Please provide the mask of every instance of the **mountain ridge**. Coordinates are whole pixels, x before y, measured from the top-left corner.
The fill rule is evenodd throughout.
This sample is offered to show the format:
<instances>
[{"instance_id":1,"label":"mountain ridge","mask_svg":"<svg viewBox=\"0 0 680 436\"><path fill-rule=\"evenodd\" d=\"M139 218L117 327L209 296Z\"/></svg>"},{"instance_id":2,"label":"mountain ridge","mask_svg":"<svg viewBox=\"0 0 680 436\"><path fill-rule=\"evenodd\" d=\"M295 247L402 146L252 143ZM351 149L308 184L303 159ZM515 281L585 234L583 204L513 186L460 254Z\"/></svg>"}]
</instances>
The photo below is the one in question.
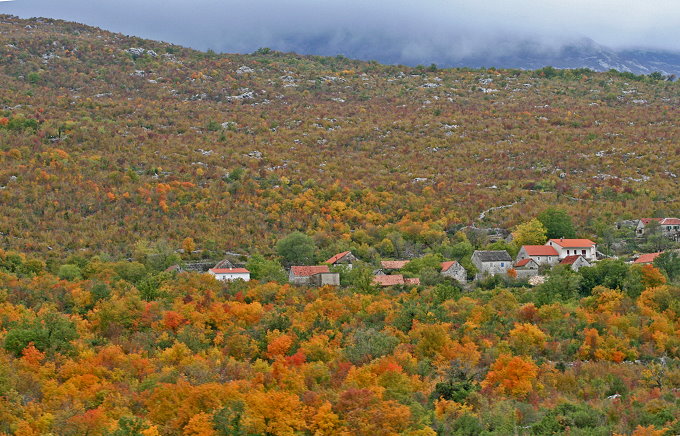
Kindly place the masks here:
<instances>
[{"instance_id":1,"label":"mountain ridge","mask_svg":"<svg viewBox=\"0 0 680 436\"><path fill-rule=\"evenodd\" d=\"M429 47L417 40L412 43L419 48L408 51L409 41L405 39L395 44L389 35L374 34L369 37L358 37L350 31L300 36L296 35L284 36L274 50L302 55L331 56L339 55L362 61L374 60L384 64L412 66L436 64L441 68L495 68L533 70L549 66L560 69L573 69L586 68L599 72L605 72L611 69L641 75L647 75L657 72L667 77L674 78L680 76L680 51L652 49L642 47L614 49L598 43L590 38L585 37L561 44L533 39L522 38L497 40L491 39L480 45L476 50L462 49L466 44L460 41L452 40L449 47L434 43ZM99 29L88 24L72 23L86 28ZM55 20L48 18L34 18L37 22ZM427 55L416 56L417 51L427 51ZM220 54L248 54L244 53L232 53L224 51ZM18 17L0 14L0 17ZM144 39L134 35L125 36ZM203 52L207 50L191 49Z\"/></svg>"}]
</instances>

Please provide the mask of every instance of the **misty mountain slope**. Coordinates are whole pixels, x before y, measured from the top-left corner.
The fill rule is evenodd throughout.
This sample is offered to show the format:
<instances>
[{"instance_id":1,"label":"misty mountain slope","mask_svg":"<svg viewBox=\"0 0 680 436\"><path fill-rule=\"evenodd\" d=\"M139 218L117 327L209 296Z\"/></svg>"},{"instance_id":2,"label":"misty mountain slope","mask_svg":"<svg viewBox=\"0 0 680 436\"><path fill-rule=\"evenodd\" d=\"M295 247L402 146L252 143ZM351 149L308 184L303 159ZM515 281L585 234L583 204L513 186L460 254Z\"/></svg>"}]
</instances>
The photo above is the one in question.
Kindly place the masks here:
<instances>
[{"instance_id":1,"label":"misty mountain slope","mask_svg":"<svg viewBox=\"0 0 680 436\"><path fill-rule=\"evenodd\" d=\"M617 218L678 211L677 179L680 136L680 83L614 72L480 69L434 69L384 65L340 57L303 56L262 50L250 55L220 55L112 33L79 24L50 20L24 20L0 16L0 248L51 253L87 250L125 256L138 239L167 240L177 246L189 235L205 249L270 252L279 235L298 229L316 235L320 244L330 249L343 239L377 244L393 231L423 246L466 224L477 223L480 212L496 206L514 205L488 213L481 224L510 227L554 204L569 210L585 235Z\"/></svg>"},{"instance_id":2,"label":"misty mountain slope","mask_svg":"<svg viewBox=\"0 0 680 436\"><path fill-rule=\"evenodd\" d=\"M402 64L414 66L418 64L428 65L434 63L441 67L463 67L480 68L484 67L509 68L532 70L548 66L564 69L588 68L600 72L605 72L611 69L638 74L648 74L659 72L665 75L680 76L680 52L638 49L618 50L611 49L586 38L563 45L548 44L538 40L532 41L516 38L495 41L477 42L452 40L450 47L440 43L429 46L424 41L416 41L408 51L402 48L409 45L406 41L391 41L388 36L378 34L359 38L343 33L309 38L291 38L282 44L294 51L306 53L322 53L328 55L340 52L349 57L363 59L371 59L390 64Z\"/></svg>"},{"instance_id":3,"label":"misty mountain slope","mask_svg":"<svg viewBox=\"0 0 680 436\"><path fill-rule=\"evenodd\" d=\"M456 61L452 62L452 66L469 66L474 67L493 66L505 68L537 69L548 65L558 68L587 68L597 71L606 71L613 69L623 72L630 72L636 74L650 74L654 72L659 72L665 75L680 75L680 53L646 50L626 50L616 51L597 44L591 40L585 39L578 42L566 45L554 50L547 50L535 44L515 41L508 44L507 54L502 55L491 53L468 56Z\"/></svg>"}]
</instances>

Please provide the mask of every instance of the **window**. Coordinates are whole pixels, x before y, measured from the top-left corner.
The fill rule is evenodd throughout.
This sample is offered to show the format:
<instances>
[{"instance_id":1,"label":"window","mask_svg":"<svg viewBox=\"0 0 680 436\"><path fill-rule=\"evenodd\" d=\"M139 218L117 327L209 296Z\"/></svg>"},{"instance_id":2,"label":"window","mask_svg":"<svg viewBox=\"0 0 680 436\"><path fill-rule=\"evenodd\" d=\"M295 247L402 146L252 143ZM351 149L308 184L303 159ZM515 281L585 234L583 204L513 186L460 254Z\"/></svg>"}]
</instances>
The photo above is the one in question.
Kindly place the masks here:
<instances>
[{"instance_id":1,"label":"window","mask_svg":"<svg viewBox=\"0 0 680 436\"><path fill-rule=\"evenodd\" d=\"M570 250L567 250L567 255L570 255Z\"/></svg>"},{"instance_id":2,"label":"window","mask_svg":"<svg viewBox=\"0 0 680 436\"><path fill-rule=\"evenodd\" d=\"M504 267L504 262L501 262L500 266L501 264L501 267Z\"/></svg>"},{"instance_id":3,"label":"window","mask_svg":"<svg viewBox=\"0 0 680 436\"><path fill-rule=\"evenodd\" d=\"M582 250L582 255L585 256L586 254L586 250L584 250L586 249Z\"/></svg>"}]
</instances>

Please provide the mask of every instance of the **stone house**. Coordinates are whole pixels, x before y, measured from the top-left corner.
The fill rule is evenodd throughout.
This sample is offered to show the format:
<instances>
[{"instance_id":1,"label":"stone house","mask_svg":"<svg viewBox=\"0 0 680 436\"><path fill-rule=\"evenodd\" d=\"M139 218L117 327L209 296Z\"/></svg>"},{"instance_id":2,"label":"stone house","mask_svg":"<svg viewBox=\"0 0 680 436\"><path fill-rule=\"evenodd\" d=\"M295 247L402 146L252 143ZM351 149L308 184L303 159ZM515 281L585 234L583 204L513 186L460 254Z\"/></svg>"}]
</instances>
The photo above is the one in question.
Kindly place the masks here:
<instances>
[{"instance_id":1,"label":"stone house","mask_svg":"<svg viewBox=\"0 0 680 436\"><path fill-rule=\"evenodd\" d=\"M503 274L507 274L507 272L512 266L512 259L506 250L501 250L491 251L475 250L472 256L472 263L475 265L479 272L478 276L482 276L486 274L490 275Z\"/></svg>"},{"instance_id":2,"label":"stone house","mask_svg":"<svg viewBox=\"0 0 680 436\"><path fill-rule=\"evenodd\" d=\"M467 273L465 269L458 262L454 260L455 261L447 261L441 263L441 274L445 276L453 278L461 283L466 283L467 279Z\"/></svg>"},{"instance_id":3,"label":"stone house","mask_svg":"<svg viewBox=\"0 0 680 436\"><path fill-rule=\"evenodd\" d=\"M573 271L577 271L583 267L588 267L592 264L581 255L570 255L561 260L560 263L562 265L569 265Z\"/></svg>"},{"instance_id":4,"label":"stone house","mask_svg":"<svg viewBox=\"0 0 680 436\"><path fill-rule=\"evenodd\" d=\"M651 222L655 222L659 223L660 229L664 236L674 240L680 240L680 219L676 218L643 218L638 221L636 228L636 236L640 237L644 236L647 231L647 228Z\"/></svg>"},{"instance_id":5,"label":"stone house","mask_svg":"<svg viewBox=\"0 0 680 436\"><path fill-rule=\"evenodd\" d=\"M310 276L310 285L318 287L329 285L330 286L340 286L340 274L332 272L323 273L317 273Z\"/></svg>"},{"instance_id":6,"label":"stone house","mask_svg":"<svg viewBox=\"0 0 680 436\"><path fill-rule=\"evenodd\" d=\"M350 270L354 264L352 263L358 259L349 251L344 251L346 252L339 253L335 255L323 263L334 266L340 265L345 267Z\"/></svg>"},{"instance_id":7,"label":"stone house","mask_svg":"<svg viewBox=\"0 0 680 436\"><path fill-rule=\"evenodd\" d=\"M632 263L637 264L652 264L654 261L659 255L663 254L663 252L658 252L654 253L650 253L642 254Z\"/></svg>"},{"instance_id":8,"label":"stone house","mask_svg":"<svg viewBox=\"0 0 680 436\"><path fill-rule=\"evenodd\" d=\"M339 274L330 272L328 265L319 265L317 266L291 266L289 274L289 282L298 285L310 285L321 286L325 284L339 286L340 283Z\"/></svg>"},{"instance_id":9,"label":"stone house","mask_svg":"<svg viewBox=\"0 0 680 436\"><path fill-rule=\"evenodd\" d=\"M517 261L514 265L514 269L517 274L517 278L527 278L532 277L538 275L539 264L532 258L525 258Z\"/></svg>"},{"instance_id":10,"label":"stone house","mask_svg":"<svg viewBox=\"0 0 680 436\"><path fill-rule=\"evenodd\" d=\"M402 274L386 275L377 275L373 277L373 284L379 286L384 287L400 285L419 285L421 281L417 278L404 278Z\"/></svg>"},{"instance_id":11,"label":"stone house","mask_svg":"<svg viewBox=\"0 0 680 436\"><path fill-rule=\"evenodd\" d=\"M394 271L399 270L405 267L410 261L408 260L383 260L385 261L381 261L381 269L384 271Z\"/></svg>"}]
</instances>

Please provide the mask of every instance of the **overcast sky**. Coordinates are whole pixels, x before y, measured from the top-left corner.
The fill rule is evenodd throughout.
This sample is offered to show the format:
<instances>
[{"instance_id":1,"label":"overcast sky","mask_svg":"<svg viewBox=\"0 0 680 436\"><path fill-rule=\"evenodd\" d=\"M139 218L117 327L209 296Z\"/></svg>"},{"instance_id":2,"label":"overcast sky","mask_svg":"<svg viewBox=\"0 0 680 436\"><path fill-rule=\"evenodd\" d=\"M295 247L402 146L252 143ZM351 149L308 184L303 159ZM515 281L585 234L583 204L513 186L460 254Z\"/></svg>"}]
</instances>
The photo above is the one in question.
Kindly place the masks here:
<instances>
[{"instance_id":1,"label":"overcast sky","mask_svg":"<svg viewBox=\"0 0 680 436\"><path fill-rule=\"evenodd\" d=\"M221 52L251 52L260 47L270 47L277 50L326 55L342 54L357 58L391 58L409 63L466 56L478 50L504 50L514 40L530 40L548 49L582 38L590 38L601 44L614 48L642 47L680 51L680 0L340 0L24 0L0 1L0 12L26 17L38 16L71 20L122 33L166 41L203 50L210 49Z\"/></svg>"}]
</instances>

